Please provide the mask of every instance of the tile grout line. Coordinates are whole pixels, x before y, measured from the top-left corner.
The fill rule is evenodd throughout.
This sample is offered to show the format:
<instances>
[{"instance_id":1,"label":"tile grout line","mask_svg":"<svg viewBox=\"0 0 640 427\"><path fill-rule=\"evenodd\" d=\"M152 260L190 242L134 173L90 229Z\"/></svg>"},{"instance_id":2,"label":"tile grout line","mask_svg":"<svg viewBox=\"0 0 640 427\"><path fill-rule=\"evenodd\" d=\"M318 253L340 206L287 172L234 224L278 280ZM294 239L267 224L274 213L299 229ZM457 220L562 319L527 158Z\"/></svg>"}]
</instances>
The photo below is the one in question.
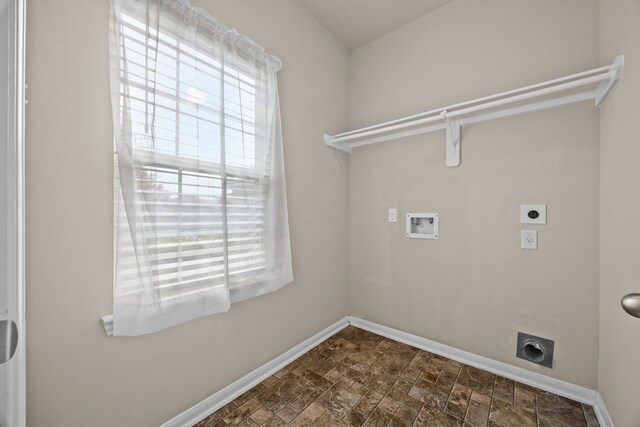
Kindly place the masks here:
<instances>
[{"instance_id":1,"label":"tile grout line","mask_svg":"<svg viewBox=\"0 0 640 427\"><path fill-rule=\"evenodd\" d=\"M465 412L465 413L461 421L464 425L469 410L471 399L471 397L473 393L473 389L472 388L467 402L467 406ZM463 366L461 366L458 374L455 381L448 399L450 399L456 384L458 383L458 380L462 372ZM449 403L447 400L447 404L445 406L445 411L448 404Z\"/></svg>"},{"instance_id":2,"label":"tile grout line","mask_svg":"<svg viewBox=\"0 0 640 427\"><path fill-rule=\"evenodd\" d=\"M366 394L365 392L363 395L359 397L358 401L353 406L341 420L342 422L352 411L353 413L354 408L360 403ZM348 358L349 356L350 355L354 353L355 352L350 352L343 360ZM350 323L352 322L349 322L349 326L354 326ZM346 372L344 376L343 374L343 377L346 376ZM357 381L354 381L354 385L355 383ZM379 358L375 360L377 361ZM350 369L352 368L347 368ZM366 418L365 421L366 423ZM350 386L349 388L351 388ZM377 405L376 406L377 408ZM375 411L375 408L374 409Z\"/></svg>"},{"instance_id":3,"label":"tile grout line","mask_svg":"<svg viewBox=\"0 0 640 427\"><path fill-rule=\"evenodd\" d=\"M352 412L353 412L354 408L362 401L367 392L365 392L361 397L360 395L358 400L347 413L344 417L340 418L338 418L342 421L344 421L347 416ZM370 417L370 416L375 410L378 406L377 404L374 409L365 420L365 421L363 424L363 426ZM352 354L356 351L352 351L346 356L345 357L343 360L348 358L351 354ZM332 386L327 389L327 391L332 388L332 387L337 386L337 380ZM382 356L382 355L376 359L372 364L372 365L376 363ZM350 321L348 326L353 326L354 328L356 327L352 325ZM383 338L380 342L384 341L384 339L388 339L385 337L383 337ZM341 378L340 379L346 376L346 372ZM317 421L317 420L312 424L315 425ZM386 393L384 397L383 395L383 400L386 395ZM351 368L347 367L347 368L351 370ZM350 390L346 389L344 390L348 391ZM357 382L357 380L353 383ZM342 360L341 362L338 363L342 363ZM325 409L327 408L322 407ZM375 348L375 347L376 346L372 347ZM318 420L320 418L319 416ZM289 425L288 422L287 425Z\"/></svg>"},{"instance_id":4,"label":"tile grout line","mask_svg":"<svg viewBox=\"0 0 640 427\"><path fill-rule=\"evenodd\" d=\"M416 418L412 424L414 427L418 420L418 417L422 411L423 407L424 408L425 404L423 403L417 413ZM403 372L404 373L408 368L411 364L411 363L420 353L421 349L418 349L418 351L414 357L409 363ZM419 373L419 374L416 378L412 383L412 387L416 384L419 378L421 377L422 373ZM431 358L429 360L430 362L433 357L433 353L429 353L431 354Z\"/></svg>"},{"instance_id":5,"label":"tile grout line","mask_svg":"<svg viewBox=\"0 0 640 427\"><path fill-rule=\"evenodd\" d=\"M385 393L382 397L382 399L378 402L374 408L370 413L365 420L362 425L366 424L366 423L371 417L375 411L377 409L378 409L379 405L384 399L388 394L393 386L392 385ZM402 375L406 370L407 370L411 363L410 361L398 377L398 380ZM413 361L422 350L418 349L418 351L411 361ZM420 377L421 375L420 373L417 378L413 381L412 386L415 384ZM391 416L394 417L397 412L399 408L400 407L398 407ZM421 407L420 411L418 411L418 416L424 405L424 403ZM382 337L385 339L389 339L390 338ZM416 419L413 424L415 424L417 417L416 418ZM402 403L398 403L401 405L402 407ZM433 353L432 356L430 357L433 357Z\"/></svg>"},{"instance_id":6,"label":"tile grout line","mask_svg":"<svg viewBox=\"0 0 640 427\"><path fill-rule=\"evenodd\" d=\"M389 393L389 391L391 391L391 388L389 388L389 390L387 390L380 400L380 403L379 401L368 416L367 414L367 417L362 424L363 425L365 425L367 422L369 420L380 404ZM391 414L392 417L395 416L396 412L398 412L398 409L400 409L399 405L394 412L393 410L393 414ZM413 361L420 351L420 349L418 349L418 351L411 361ZM349 323L349 325L355 327L353 328L357 328L357 326L353 326L353 325L350 320ZM391 338L383 337L385 339L389 339ZM408 366L407 364L407 368L411 363L410 361ZM418 378L420 378L420 375L418 375ZM422 407L420 407L420 410L422 410ZM416 381L418 380L416 377ZM407 369L406 367L405 370ZM399 375L398 378L400 377ZM404 372L403 370L402 372ZM400 405L402 405L401 403ZM390 420L389 422L391 422ZM389 424L388 422L387 424ZM415 382L414 383L415 385ZM415 422L414 423L415 425Z\"/></svg>"},{"instance_id":7,"label":"tile grout line","mask_svg":"<svg viewBox=\"0 0 640 427\"><path fill-rule=\"evenodd\" d=\"M363 426L370 417L378 406L379 402L378 403L367 417L363 423ZM359 402L363 399L366 394L365 392L361 397L358 402ZM350 413L351 413L357 404L353 406L353 407L345 417ZM349 355L348 354L345 358L345 359L349 357ZM380 359L379 358L375 360L377 361L376 362ZM351 323L350 324L352 327ZM354 352L350 353L351 354ZM384 395L383 398L384 400ZM382 340L381 341L382 343ZM375 362L374 363L375 365ZM354 382L355 384L355 381ZM344 421L344 418L343 419Z\"/></svg>"},{"instance_id":8,"label":"tile grout line","mask_svg":"<svg viewBox=\"0 0 640 427\"><path fill-rule=\"evenodd\" d=\"M383 396L382 398L370 413L367 417L362 424L363 425L365 425L368 420L369 420L375 411L378 407L380 403L387 395L389 391L388 389L387 391ZM392 415L392 416L396 414L394 413L397 412L397 408ZM388 339L389 338L383 337L384 339Z\"/></svg>"}]
</instances>

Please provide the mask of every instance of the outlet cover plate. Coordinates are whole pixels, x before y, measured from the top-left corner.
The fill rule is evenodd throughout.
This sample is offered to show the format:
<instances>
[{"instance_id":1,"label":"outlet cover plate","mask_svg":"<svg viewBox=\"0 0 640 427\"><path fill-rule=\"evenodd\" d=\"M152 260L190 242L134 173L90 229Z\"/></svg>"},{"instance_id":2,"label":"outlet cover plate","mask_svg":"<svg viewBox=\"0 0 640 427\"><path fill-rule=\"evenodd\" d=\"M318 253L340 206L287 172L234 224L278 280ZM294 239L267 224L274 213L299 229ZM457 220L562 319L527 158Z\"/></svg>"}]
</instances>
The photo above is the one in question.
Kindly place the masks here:
<instances>
[{"instance_id":1,"label":"outlet cover plate","mask_svg":"<svg viewBox=\"0 0 640 427\"><path fill-rule=\"evenodd\" d=\"M537 250L537 230L521 230L521 249Z\"/></svg>"},{"instance_id":2,"label":"outlet cover plate","mask_svg":"<svg viewBox=\"0 0 640 427\"><path fill-rule=\"evenodd\" d=\"M520 220L521 224L546 224L547 218L547 205L521 205L521 218Z\"/></svg>"}]
</instances>

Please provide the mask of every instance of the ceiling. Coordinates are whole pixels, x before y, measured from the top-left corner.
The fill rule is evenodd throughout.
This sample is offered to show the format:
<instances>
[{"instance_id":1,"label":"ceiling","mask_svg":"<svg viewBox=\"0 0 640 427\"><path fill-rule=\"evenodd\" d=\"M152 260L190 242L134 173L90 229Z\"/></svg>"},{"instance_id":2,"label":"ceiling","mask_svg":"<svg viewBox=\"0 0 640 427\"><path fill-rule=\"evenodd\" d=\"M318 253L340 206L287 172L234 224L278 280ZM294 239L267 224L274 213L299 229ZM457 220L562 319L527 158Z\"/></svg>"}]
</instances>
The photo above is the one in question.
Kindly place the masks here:
<instances>
[{"instance_id":1,"label":"ceiling","mask_svg":"<svg viewBox=\"0 0 640 427\"><path fill-rule=\"evenodd\" d=\"M354 49L412 21L423 15L440 7L453 0L298 0L321 24L334 35L349 49Z\"/></svg>"}]
</instances>

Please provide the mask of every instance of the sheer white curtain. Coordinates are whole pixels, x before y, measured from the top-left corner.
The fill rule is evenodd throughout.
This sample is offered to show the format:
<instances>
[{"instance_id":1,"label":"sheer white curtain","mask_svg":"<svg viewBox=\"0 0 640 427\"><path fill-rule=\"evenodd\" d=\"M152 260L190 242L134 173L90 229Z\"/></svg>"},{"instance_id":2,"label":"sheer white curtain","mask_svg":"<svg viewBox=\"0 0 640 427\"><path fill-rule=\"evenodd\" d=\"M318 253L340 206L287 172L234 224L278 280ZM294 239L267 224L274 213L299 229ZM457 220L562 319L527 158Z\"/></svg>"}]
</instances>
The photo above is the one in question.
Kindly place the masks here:
<instances>
[{"instance_id":1,"label":"sheer white curtain","mask_svg":"<svg viewBox=\"0 0 640 427\"><path fill-rule=\"evenodd\" d=\"M290 249L277 80L281 62L255 43L182 0L112 0L110 39L112 101L116 146L116 245L114 284L114 335L139 335L155 332L201 316L227 311L232 303L276 290L293 280Z\"/></svg>"}]
</instances>

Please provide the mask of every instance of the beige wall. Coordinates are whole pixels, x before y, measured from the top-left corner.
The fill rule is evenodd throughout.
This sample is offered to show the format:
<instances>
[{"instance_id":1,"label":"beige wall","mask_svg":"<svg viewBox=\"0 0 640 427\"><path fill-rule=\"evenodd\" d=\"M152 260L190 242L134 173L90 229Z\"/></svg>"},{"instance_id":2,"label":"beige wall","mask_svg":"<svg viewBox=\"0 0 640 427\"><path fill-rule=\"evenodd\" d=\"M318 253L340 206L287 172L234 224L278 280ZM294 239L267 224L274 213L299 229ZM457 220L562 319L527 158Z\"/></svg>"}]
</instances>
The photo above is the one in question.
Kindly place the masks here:
<instances>
[{"instance_id":1,"label":"beige wall","mask_svg":"<svg viewBox=\"0 0 640 427\"><path fill-rule=\"evenodd\" d=\"M600 184L601 191L600 312L600 345L599 390L617 427L637 427L640 423L640 412L637 387L640 381L640 320L627 315L620 307L620 297L631 292L640 292L640 249L635 240L640 234L640 204L639 199L640 169L638 162L640 155L640 140L638 128L640 113L640 0L601 0L600 5L600 58L602 62L610 62L617 54L625 54L625 67L623 77L618 86L608 98L601 111L600 124L601 163Z\"/></svg>"},{"instance_id":2,"label":"beige wall","mask_svg":"<svg viewBox=\"0 0 640 427\"><path fill-rule=\"evenodd\" d=\"M347 314L347 156L322 146L321 133L338 131L347 127L347 51L294 0L202 0L197 2L229 25L249 35L283 60L284 66L279 77L285 145L286 169L295 281L278 292L232 306L231 312L199 319L157 334L134 338L107 338L98 317L111 312L112 258L112 142L107 53L108 0L29 0L28 24L27 217L28 426L157 426Z\"/></svg>"},{"instance_id":3,"label":"beige wall","mask_svg":"<svg viewBox=\"0 0 640 427\"><path fill-rule=\"evenodd\" d=\"M598 359L598 112L591 103L470 126L462 129L462 166L449 169L445 167L444 132L355 149L350 158L349 201L349 301L352 314L481 355L590 388L596 388ZM350 126L361 126L577 72L598 66L598 5L596 1L457 0L351 53L350 57ZM514 357L518 330L556 340L554 369L543 368ZM405 239L404 215L408 212L438 212L440 216L440 240ZM543 226L520 225L518 212L522 203L548 204L548 224ZM524 251L519 248L521 228L539 230L539 251ZM398 208L399 223L387 224L387 208Z\"/></svg>"},{"instance_id":4,"label":"beige wall","mask_svg":"<svg viewBox=\"0 0 640 427\"><path fill-rule=\"evenodd\" d=\"M280 86L295 282L277 292L235 305L229 313L199 319L157 334L134 338L107 338L97 318L111 311L112 243L112 145L107 52L108 0L30 0L28 17L27 224L28 426L158 425L349 313L482 355L591 388L599 387L618 427L632 427L640 422L633 385L640 381L639 323L619 310L619 298L627 292L638 292L638 250L633 246L640 206L632 197L640 182L636 160L640 154L634 124L640 112L639 4L638 0L601 0L599 11L597 0L485 0L457 0L350 54L293 0L205 0L193 1L283 58ZM319 136L607 64L619 53L626 53L625 78L600 111L587 104L464 127L461 167L445 169L443 135L438 133L358 149L349 157L322 144ZM554 370L537 367L514 357L517 330L555 339L556 357ZM439 241L408 240L404 236L404 213L435 210L441 216ZM548 203L548 225L527 227L518 223L520 203ZM519 231L526 228L539 230L539 251L519 250ZM398 208L399 224L386 223L387 208Z\"/></svg>"}]
</instances>

